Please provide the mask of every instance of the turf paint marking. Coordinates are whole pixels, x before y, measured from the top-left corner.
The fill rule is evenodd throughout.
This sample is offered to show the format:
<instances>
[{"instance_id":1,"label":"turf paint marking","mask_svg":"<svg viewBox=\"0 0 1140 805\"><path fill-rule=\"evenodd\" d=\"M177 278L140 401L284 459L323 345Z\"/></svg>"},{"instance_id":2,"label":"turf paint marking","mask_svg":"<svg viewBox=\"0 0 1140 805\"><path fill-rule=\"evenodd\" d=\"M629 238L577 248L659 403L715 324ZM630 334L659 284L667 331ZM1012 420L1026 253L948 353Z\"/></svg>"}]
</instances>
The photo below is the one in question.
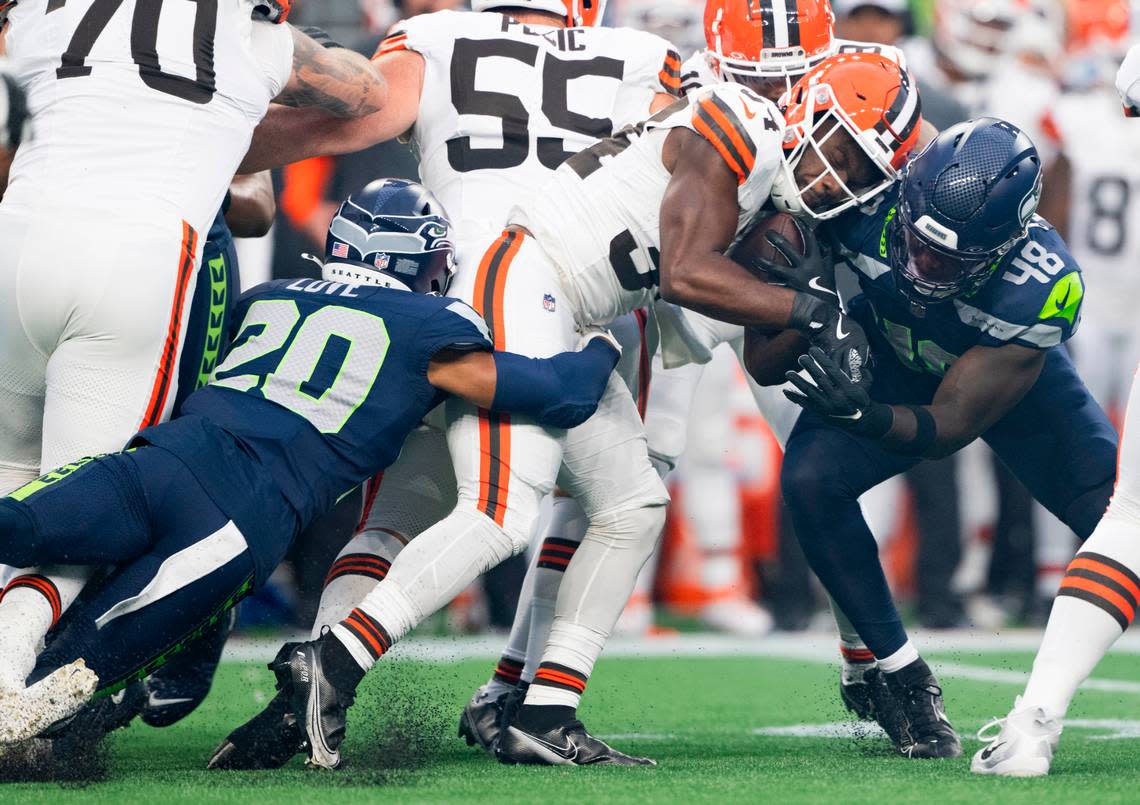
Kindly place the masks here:
<instances>
[{"instance_id":1,"label":"turf paint marking","mask_svg":"<svg viewBox=\"0 0 1140 805\"><path fill-rule=\"evenodd\" d=\"M878 725L864 722L831 722L833 723L801 724L755 728L750 731L752 735L767 737L822 738L843 739L886 738L885 734ZM1090 730L1105 733L1088 736L1092 740L1123 740L1140 738L1140 720L1096 719L1066 719L1064 723L1065 730Z\"/></svg>"}]
</instances>

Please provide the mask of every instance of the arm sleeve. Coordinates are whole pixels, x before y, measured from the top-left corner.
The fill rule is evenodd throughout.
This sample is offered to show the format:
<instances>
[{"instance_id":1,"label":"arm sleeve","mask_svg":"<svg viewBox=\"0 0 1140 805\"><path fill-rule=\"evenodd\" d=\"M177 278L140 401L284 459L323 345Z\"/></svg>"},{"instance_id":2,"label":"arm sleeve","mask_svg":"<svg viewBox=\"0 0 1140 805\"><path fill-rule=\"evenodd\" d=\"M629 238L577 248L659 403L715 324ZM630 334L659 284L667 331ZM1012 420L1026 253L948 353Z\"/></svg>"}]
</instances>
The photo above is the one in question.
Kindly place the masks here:
<instances>
[{"instance_id":1,"label":"arm sleeve","mask_svg":"<svg viewBox=\"0 0 1140 805\"><path fill-rule=\"evenodd\" d=\"M423 363L422 370L426 372L428 364L437 353L445 349L464 351L480 351L493 349L493 341L486 323L473 308L458 300L449 300L448 305L429 317L421 327L417 335L417 342L423 350Z\"/></svg>"},{"instance_id":2,"label":"arm sleeve","mask_svg":"<svg viewBox=\"0 0 1140 805\"><path fill-rule=\"evenodd\" d=\"M530 416L543 426L565 428L575 427L588 419L595 411L618 359L617 351L600 339L594 339L580 352L562 353L546 359L535 359L507 352L496 352L494 356L497 373L495 397L492 406L493 410Z\"/></svg>"}]
</instances>

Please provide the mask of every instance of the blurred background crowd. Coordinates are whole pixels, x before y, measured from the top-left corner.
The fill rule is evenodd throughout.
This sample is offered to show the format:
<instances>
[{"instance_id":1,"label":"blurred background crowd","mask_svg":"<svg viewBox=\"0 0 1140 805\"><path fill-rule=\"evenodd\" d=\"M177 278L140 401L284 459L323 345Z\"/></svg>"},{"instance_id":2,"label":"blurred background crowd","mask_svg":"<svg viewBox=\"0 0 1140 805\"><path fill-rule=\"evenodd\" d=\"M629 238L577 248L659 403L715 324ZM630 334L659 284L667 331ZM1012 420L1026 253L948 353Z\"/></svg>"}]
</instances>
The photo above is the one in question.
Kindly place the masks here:
<instances>
[{"instance_id":1,"label":"blurred background crowd","mask_svg":"<svg viewBox=\"0 0 1140 805\"><path fill-rule=\"evenodd\" d=\"M1140 288L1140 138L1129 132L1111 82L1137 18L1124 0L833 0L839 37L901 46L922 92L925 116L939 129L979 114L1006 118L1030 133L1048 165L1041 213L1062 231L1086 274L1083 323L1070 348L1089 387L1117 423L1137 359L1134 308ZM640 635L698 626L747 636L809 628L826 607L782 515L779 491L780 450L756 410L730 350L705 371L688 430L688 451L671 480L673 502L660 554L646 571L618 629ZM946 460L926 463L870 492L863 501L897 595L923 627L937 628L1042 622L1076 542L979 443ZM270 235L237 244L244 287L267 278L311 275L315 268L300 255L321 252L330 215L346 194L379 176L417 178L415 157L403 143L389 142L352 156L308 160L288 167L273 177L278 212ZM321 574L290 569L327 567L354 527L360 502L350 498L298 542L296 561L281 568L270 587L242 608L245 626L308 624L321 586ZM293 22L325 28L337 41L371 55L386 30L398 19L464 5L456 0L296 0ZM432 628L459 632L508 627L525 567L526 557L515 557L461 596ZM701 0L609 0L607 23L648 29L674 42L685 58L704 46Z\"/></svg>"}]
</instances>

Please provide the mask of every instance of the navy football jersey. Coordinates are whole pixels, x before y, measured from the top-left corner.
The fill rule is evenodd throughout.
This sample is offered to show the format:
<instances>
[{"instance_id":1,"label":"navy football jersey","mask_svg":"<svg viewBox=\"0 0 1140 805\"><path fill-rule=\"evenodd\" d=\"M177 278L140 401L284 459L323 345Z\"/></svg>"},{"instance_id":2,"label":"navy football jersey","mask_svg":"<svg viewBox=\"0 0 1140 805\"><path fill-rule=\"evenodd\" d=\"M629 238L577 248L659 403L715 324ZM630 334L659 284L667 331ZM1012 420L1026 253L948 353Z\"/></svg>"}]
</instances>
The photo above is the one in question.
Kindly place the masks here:
<instances>
[{"instance_id":1,"label":"navy football jersey","mask_svg":"<svg viewBox=\"0 0 1140 805\"><path fill-rule=\"evenodd\" d=\"M840 247L837 259L843 261L855 272L862 293L848 302L850 312L866 330L874 346L885 345L906 368L941 378L958 357L974 346L995 347L1010 343L1038 349L1052 348L1071 338L1079 323L1083 293L1083 276L1062 239L1048 223L1035 216L1026 235L1000 260L987 281L971 294L926 307L924 315L918 314L899 290L888 260L889 225L898 210L890 196L871 214L855 211L836 219L830 230Z\"/></svg>"},{"instance_id":2,"label":"navy football jersey","mask_svg":"<svg viewBox=\"0 0 1140 805\"><path fill-rule=\"evenodd\" d=\"M267 282L241 297L234 319L238 323L227 356L208 385L187 398L179 418L139 433L139 440L169 450L186 463L221 509L234 519L249 541L291 539L293 529L332 507L337 499L396 460L406 435L446 396L427 382L427 368L432 357L443 349L490 350L494 347L483 319L471 308L458 300L372 286L353 286L310 279ZM283 517L272 503L283 498L296 519Z\"/></svg>"}]
</instances>

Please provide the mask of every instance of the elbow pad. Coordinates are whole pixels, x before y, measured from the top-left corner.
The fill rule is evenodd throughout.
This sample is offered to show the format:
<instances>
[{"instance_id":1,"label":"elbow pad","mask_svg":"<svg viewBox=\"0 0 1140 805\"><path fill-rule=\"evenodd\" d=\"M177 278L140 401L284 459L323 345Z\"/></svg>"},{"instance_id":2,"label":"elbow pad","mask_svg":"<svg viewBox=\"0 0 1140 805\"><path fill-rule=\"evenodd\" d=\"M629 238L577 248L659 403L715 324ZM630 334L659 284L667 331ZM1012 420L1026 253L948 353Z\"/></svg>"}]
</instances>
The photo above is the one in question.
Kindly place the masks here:
<instances>
[{"instance_id":1,"label":"elbow pad","mask_svg":"<svg viewBox=\"0 0 1140 805\"><path fill-rule=\"evenodd\" d=\"M594 413L618 358L616 350L602 339L594 339L580 352L559 354L547 359L534 359L507 352L494 352L497 375L492 410L527 415L546 427L570 428L581 424Z\"/></svg>"}]
</instances>

